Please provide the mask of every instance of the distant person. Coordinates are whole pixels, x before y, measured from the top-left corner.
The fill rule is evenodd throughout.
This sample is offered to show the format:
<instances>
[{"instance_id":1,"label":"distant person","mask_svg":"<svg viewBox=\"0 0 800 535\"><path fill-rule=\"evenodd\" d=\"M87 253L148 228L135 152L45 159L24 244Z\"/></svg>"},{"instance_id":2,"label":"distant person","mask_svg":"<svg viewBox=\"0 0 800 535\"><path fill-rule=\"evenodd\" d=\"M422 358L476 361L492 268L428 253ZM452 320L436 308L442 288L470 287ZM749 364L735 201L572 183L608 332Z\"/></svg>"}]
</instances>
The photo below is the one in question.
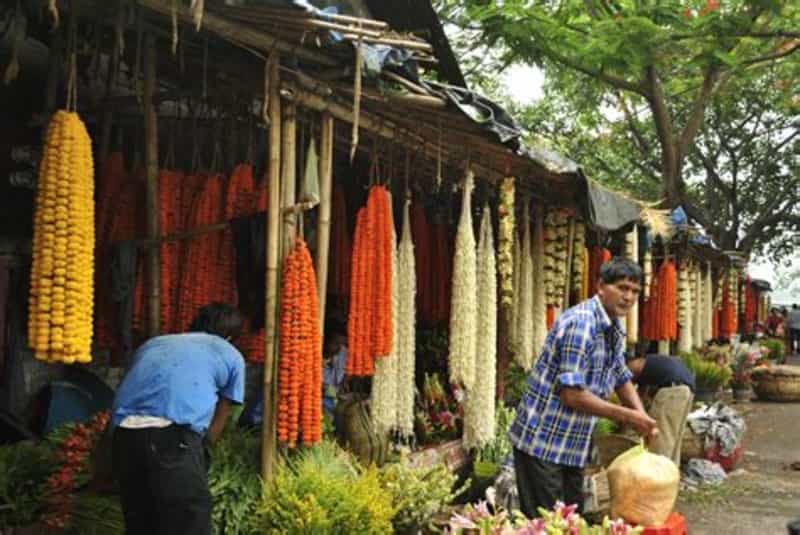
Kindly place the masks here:
<instances>
[{"instance_id":1,"label":"distant person","mask_svg":"<svg viewBox=\"0 0 800 535\"><path fill-rule=\"evenodd\" d=\"M767 322L767 331L769 335L781 338L785 336L785 317L777 307L772 307Z\"/></svg>"},{"instance_id":2,"label":"distant person","mask_svg":"<svg viewBox=\"0 0 800 535\"><path fill-rule=\"evenodd\" d=\"M243 403L245 368L243 356L229 341L240 334L242 317L236 308L225 304L213 303L200 309L186 333L153 337L138 348L132 358L132 364L117 392L112 407L112 463L114 474L120 485L120 495L127 535L210 535L212 502L208 486L206 441L213 443L223 430L233 405Z\"/></svg>"},{"instance_id":3,"label":"distant person","mask_svg":"<svg viewBox=\"0 0 800 535\"><path fill-rule=\"evenodd\" d=\"M644 354L641 347L634 353L629 353L626 365L633 375L633 381L637 385L640 395L649 415L656 420L659 433L648 446L651 451L669 457L679 467L681 460L681 448L687 417L691 409L695 388L695 377L686 365L677 357L655 354Z\"/></svg>"},{"instance_id":4,"label":"distant person","mask_svg":"<svg viewBox=\"0 0 800 535\"><path fill-rule=\"evenodd\" d=\"M795 302L788 314L788 322L790 345L790 349L792 353L798 353L800 350L800 307Z\"/></svg>"}]
</instances>

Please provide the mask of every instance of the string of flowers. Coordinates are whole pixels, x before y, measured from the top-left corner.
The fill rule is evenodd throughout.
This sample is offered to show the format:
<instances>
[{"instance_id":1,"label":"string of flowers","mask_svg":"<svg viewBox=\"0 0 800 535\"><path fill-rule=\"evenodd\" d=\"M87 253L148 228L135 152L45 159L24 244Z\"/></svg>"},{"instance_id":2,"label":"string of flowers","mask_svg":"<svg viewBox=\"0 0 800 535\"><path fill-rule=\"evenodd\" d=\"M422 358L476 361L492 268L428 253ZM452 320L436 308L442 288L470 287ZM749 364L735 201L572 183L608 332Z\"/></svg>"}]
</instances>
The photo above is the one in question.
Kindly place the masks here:
<instances>
[{"instance_id":1,"label":"string of flowers","mask_svg":"<svg viewBox=\"0 0 800 535\"><path fill-rule=\"evenodd\" d=\"M416 313L416 272L414 246L412 239L409 201L404 205L403 226L398 253L398 320L396 333L397 343L397 363L398 373L397 396L397 428L403 436L409 436L413 435L414 413L416 327L415 323Z\"/></svg>"},{"instance_id":2,"label":"string of flowers","mask_svg":"<svg viewBox=\"0 0 800 535\"><path fill-rule=\"evenodd\" d=\"M477 300L479 312L477 320L477 328L480 335L477 341L475 357L475 369L480 375L480 381L476 381L471 394L467 401L465 413L463 442L466 448L480 448L495 438L495 401L497 314L497 278L490 208L484 207L481 223L478 246L477 269Z\"/></svg>"},{"instance_id":3,"label":"string of flowers","mask_svg":"<svg viewBox=\"0 0 800 535\"><path fill-rule=\"evenodd\" d=\"M473 174L468 170L464 180L461 212L457 230L453 267L451 309L454 313L450 317L449 350L449 370L451 383L463 385L468 391L472 388L475 375L474 357L477 341L477 311L476 248L472 222L470 201L473 184Z\"/></svg>"},{"instance_id":4,"label":"string of flowers","mask_svg":"<svg viewBox=\"0 0 800 535\"><path fill-rule=\"evenodd\" d=\"M514 200L515 194L515 182L513 177L507 177L501 182L499 190L498 221L499 230L498 235L498 246L497 259L498 273L500 280L500 295L501 305L508 310L513 306L514 297L515 259L513 251L515 224Z\"/></svg>"},{"instance_id":5,"label":"string of flowers","mask_svg":"<svg viewBox=\"0 0 800 535\"><path fill-rule=\"evenodd\" d=\"M370 408L373 422L377 431L381 434L386 434L394 427L397 421L398 405L398 336L394 336L390 354L384 358L377 359L375 363L375 372L372 383ZM399 294L398 259L396 250L393 246L392 263L392 314L394 332L398 334L399 309L398 304ZM393 232L392 241L396 242L396 238Z\"/></svg>"},{"instance_id":6,"label":"string of flowers","mask_svg":"<svg viewBox=\"0 0 800 535\"><path fill-rule=\"evenodd\" d=\"M532 363L536 359L545 341L549 327L547 316L546 290L544 277L545 265L544 220L543 208L538 204L534 216L534 229L532 249L532 263L534 276L532 301L533 311L532 317L533 325L533 350Z\"/></svg>"},{"instance_id":7,"label":"string of flowers","mask_svg":"<svg viewBox=\"0 0 800 535\"><path fill-rule=\"evenodd\" d=\"M518 314L516 320L516 334L518 342L516 356L519 363L525 370L529 369L533 361L534 331L535 327L533 319L534 283L534 268L531 247L531 232L528 211L528 202L523 202L523 235L521 247L519 290L517 296L519 303Z\"/></svg>"}]
</instances>

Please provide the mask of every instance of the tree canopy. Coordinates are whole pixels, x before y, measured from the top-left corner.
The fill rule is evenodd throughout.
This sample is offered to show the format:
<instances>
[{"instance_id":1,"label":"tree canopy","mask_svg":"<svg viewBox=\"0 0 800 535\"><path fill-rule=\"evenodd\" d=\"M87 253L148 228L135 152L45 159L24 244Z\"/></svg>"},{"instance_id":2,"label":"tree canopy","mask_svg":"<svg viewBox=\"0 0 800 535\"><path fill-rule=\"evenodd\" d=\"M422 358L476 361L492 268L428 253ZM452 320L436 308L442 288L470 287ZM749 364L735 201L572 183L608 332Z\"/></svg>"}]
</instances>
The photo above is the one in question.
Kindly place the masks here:
<instances>
[{"instance_id":1,"label":"tree canopy","mask_svg":"<svg viewBox=\"0 0 800 535\"><path fill-rule=\"evenodd\" d=\"M442 0L438 4L445 21L457 25L468 38L470 69L484 76L515 61L540 66L547 74L546 97L534 106L523 106L517 110L532 135L548 140L580 162L593 175L650 198L663 198L669 207L680 205L724 247L752 251L769 246L777 255L791 247L783 231L800 228L798 201L798 113L800 102L797 87L800 40L800 3L770 0L694 1L633 1L563 0L559 2Z\"/></svg>"}]
</instances>

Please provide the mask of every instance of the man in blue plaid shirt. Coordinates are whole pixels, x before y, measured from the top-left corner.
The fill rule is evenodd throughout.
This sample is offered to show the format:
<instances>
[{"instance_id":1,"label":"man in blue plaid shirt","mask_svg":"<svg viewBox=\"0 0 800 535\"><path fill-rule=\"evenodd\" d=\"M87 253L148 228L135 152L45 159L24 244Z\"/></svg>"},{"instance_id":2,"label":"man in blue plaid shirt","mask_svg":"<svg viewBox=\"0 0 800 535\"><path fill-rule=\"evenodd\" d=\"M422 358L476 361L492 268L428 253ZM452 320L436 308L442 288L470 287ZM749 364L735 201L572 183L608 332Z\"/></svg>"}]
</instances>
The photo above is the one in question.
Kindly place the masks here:
<instances>
[{"instance_id":1,"label":"man in blue plaid shirt","mask_svg":"<svg viewBox=\"0 0 800 535\"><path fill-rule=\"evenodd\" d=\"M647 415L631 381L632 375L625 365L625 334L618 319L626 316L638 298L641 286L641 268L631 261L615 258L601 266L596 295L564 312L557 320L548 334L540 356L529 376L526 390L516 411L516 416L508 433L514 448L514 460L521 510L528 517L537 517L539 506L550 510L558 500L582 506L582 470L588 458L591 436L598 417L605 417L632 427L649 439L657 434L656 422ZM623 405L610 404L606 400L614 390Z\"/></svg>"}]
</instances>

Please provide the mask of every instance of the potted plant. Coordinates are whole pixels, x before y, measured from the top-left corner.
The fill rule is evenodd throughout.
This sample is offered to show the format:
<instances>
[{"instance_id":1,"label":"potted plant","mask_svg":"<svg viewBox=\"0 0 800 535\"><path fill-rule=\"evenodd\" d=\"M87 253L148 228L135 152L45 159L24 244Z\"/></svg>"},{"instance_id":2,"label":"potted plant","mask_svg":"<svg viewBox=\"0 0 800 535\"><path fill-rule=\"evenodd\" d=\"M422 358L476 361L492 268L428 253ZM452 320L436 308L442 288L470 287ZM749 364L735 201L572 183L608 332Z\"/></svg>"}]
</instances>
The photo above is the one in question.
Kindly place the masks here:
<instances>
[{"instance_id":1,"label":"potted plant","mask_svg":"<svg viewBox=\"0 0 800 535\"><path fill-rule=\"evenodd\" d=\"M694 374L696 387L695 399L699 401L712 402L716 400L722 388L728 384L732 375L732 371L730 367L726 365L721 365L714 362L703 360L693 353L688 353L681 356L682 359L691 372Z\"/></svg>"},{"instance_id":2,"label":"potted plant","mask_svg":"<svg viewBox=\"0 0 800 535\"><path fill-rule=\"evenodd\" d=\"M752 395L752 379L751 375L754 368L762 358L762 347L757 344L750 345L746 344L742 344L733 349L734 356L732 366L732 376L731 383L734 399L738 401L748 401Z\"/></svg>"}]
</instances>

